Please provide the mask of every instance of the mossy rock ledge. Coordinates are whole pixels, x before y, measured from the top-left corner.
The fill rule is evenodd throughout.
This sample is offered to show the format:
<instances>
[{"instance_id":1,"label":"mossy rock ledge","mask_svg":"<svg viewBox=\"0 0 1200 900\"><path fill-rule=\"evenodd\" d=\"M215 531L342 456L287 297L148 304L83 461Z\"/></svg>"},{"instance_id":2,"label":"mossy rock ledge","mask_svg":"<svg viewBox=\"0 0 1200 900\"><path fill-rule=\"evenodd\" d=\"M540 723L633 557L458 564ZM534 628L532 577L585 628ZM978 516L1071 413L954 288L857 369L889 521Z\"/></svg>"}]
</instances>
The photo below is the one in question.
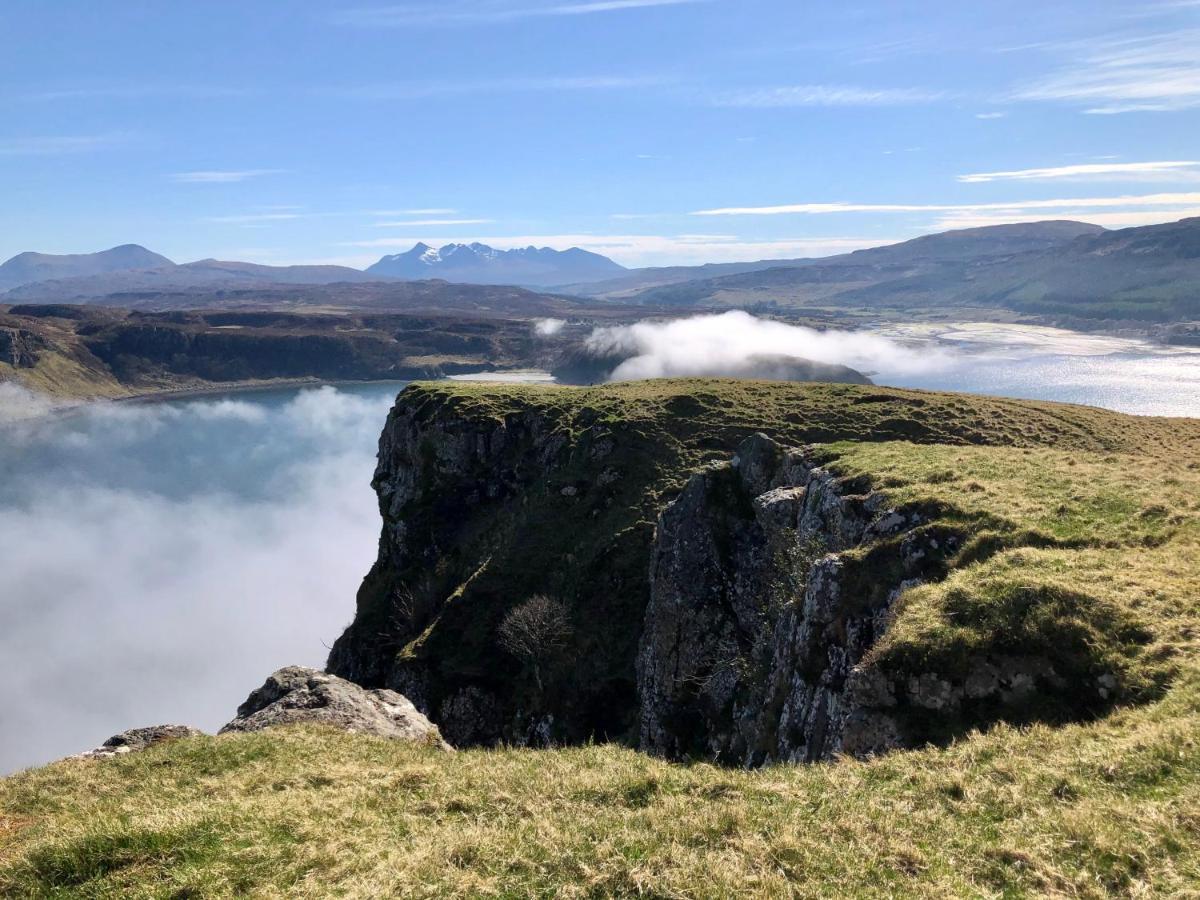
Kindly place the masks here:
<instances>
[{"instance_id":1,"label":"mossy rock ledge","mask_svg":"<svg viewBox=\"0 0 1200 900\"><path fill-rule=\"evenodd\" d=\"M616 739L675 758L698 757L739 765L823 759L938 743L993 724L1088 720L1160 696L1178 672L1179 651L1196 612L1186 593L1195 576L1200 492L1200 422L1126 416L1082 407L850 385L678 380L586 388L413 384L400 394L381 435L375 480L383 520L378 559L360 588L356 617L329 654L328 671L368 687L390 688L408 696L454 746L566 744ZM515 653L501 637L503 623L531 597L551 597L565 609L567 623L537 655Z\"/></svg>"}]
</instances>

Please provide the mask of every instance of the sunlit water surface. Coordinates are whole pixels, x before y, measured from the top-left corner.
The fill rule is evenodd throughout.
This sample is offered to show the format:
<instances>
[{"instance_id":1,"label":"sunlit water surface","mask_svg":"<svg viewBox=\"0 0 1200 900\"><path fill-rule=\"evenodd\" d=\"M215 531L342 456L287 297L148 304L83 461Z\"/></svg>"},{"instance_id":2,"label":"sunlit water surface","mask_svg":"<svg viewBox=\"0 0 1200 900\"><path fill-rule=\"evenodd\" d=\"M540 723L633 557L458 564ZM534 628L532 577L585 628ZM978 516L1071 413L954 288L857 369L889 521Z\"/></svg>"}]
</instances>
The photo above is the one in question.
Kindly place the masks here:
<instances>
[{"instance_id":1,"label":"sunlit water surface","mask_svg":"<svg viewBox=\"0 0 1200 900\"><path fill-rule=\"evenodd\" d=\"M1200 349L1167 347L1142 340L1078 334L1062 330L1027 326L973 324L949 326L913 326L879 329L879 333L919 346L928 351L928 366L916 370L872 372L873 380L881 384L1086 404L1141 415L1200 417Z\"/></svg>"}]
</instances>

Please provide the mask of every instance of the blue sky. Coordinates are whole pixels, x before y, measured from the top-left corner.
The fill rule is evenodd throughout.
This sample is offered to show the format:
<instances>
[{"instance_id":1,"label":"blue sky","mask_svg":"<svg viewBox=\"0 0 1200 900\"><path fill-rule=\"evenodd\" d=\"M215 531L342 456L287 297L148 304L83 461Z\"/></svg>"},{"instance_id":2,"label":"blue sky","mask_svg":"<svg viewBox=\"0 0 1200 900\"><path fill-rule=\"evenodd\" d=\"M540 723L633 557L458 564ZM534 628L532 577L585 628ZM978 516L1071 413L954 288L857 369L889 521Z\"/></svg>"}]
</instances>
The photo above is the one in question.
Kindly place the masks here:
<instances>
[{"instance_id":1,"label":"blue sky","mask_svg":"<svg viewBox=\"0 0 1200 900\"><path fill-rule=\"evenodd\" d=\"M139 242L180 261L212 256L270 263L337 262L359 266L422 241L481 240L497 245L585 246L633 266L828 254L952 227L1049 218L1079 218L1117 228L1200 215L1200 0L1129 2L803 2L792 0L454 0L391 3L5 0L0 16L0 259L23 250L86 252L125 242Z\"/></svg>"}]
</instances>

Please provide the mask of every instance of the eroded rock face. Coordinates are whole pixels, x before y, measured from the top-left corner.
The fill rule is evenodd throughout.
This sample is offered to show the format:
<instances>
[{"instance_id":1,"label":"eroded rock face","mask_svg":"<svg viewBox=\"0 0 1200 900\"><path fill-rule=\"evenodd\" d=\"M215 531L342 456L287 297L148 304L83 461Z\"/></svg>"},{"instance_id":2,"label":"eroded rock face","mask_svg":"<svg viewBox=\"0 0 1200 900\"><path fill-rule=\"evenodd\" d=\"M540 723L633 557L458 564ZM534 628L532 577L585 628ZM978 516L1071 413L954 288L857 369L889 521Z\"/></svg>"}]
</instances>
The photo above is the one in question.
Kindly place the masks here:
<instances>
[{"instance_id":1,"label":"eroded rock face","mask_svg":"<svg viewBox=\"0 0 1200 900\"><path fill-rule=\"evenodd\" d=\"M664 511L659 521L651 565L651 596L638 658L641 742L645 748L672 755L699 754L727 762L752 765L772 760L806 761L826 758L850 745L858 753L876 752L902 743L898 728L886 711L896 703L891 683L872 685L864 674L854 692L846 689L858 664L885 629L889 606L901 589L935 573L954 544L953 538L920 535L921 517L885 507L880 494L846 495L837 481L798 450L787 450L760 433L744 440L732 462L694 476L679 499ZM878 573L895 571L894 584L864 586L863 569L869 564ZM861 554L865 546L887 547L894 564L884 568Z\"/></svg>"},{"instance_id":2,"label":"eroded rock face","mask_svg":"<svg viewBox=\"0 0 1200 900\"><path fill-rule=\"evenodd\" d=\"M788 450L759 433L743 441L734 460L694 476L681 495L659 518L651 564L651 592L637 663L642 747L671 756L701 755L731 764L756 765L773 761L814 762L840 753L867 756L931 740L973 721L983 723L999 709L1026 704L1034 693L1062 691L1068 687L1047 659L1001 655L974 659L955 677L934 671L887 673L869 661L869 652L886 633L893 604L908 588L944 577L962 546L962 536L924 518L919 511L889 508L884 497L836 479L799 450Z\"/></svg>"},{"instance_id":3,"label":"eroded rock face","mask_svg":"<svg viewBox=\"0 0 1200 900\"><path fill-rule=\"evenodd\" d=\"M34 333L27 330L14 328L0 328L0 362L6 363L16 368L31 368L35 366L40 356L40 352L46 345L44 340Z\"/></svg>"},{"instance_id":4,"label":"eroded rock face","mask_svg":"<svg viewBox=\"0 0 1200 900\"><path fill-rule=\"evenodd\" d=\"M79 755L78 758L107 758L128 753L141 751L155 745L203 734L199 729L182 725L161 725L127 730L111 737L99 747Z\"/></svg>"},{"instance_id":5,"label":"eroded rock face","mask_svg":"<svg viewBox=\"0 0 1200 900\"><path fill-rule=\"evenodd\" d=\"M257 731L276 726L311 723L330 725L354 733L369 734L391 739L420 742L450 750L437 728L402 695L387 689L368 690L338 677L309 668L293 666L278 670L238 708L238 716L221 729L221 733Z\"/></svg>"}]
</instances>

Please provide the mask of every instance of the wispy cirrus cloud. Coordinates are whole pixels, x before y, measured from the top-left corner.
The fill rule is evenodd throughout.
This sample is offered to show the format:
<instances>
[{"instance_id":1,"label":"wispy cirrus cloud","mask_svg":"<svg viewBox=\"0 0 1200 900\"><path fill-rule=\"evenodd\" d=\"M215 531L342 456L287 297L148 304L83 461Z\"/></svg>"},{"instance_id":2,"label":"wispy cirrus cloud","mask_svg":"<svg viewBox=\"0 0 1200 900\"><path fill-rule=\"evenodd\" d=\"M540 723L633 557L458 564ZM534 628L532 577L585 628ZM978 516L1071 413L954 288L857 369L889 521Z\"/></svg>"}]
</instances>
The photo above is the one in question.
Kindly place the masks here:
<instances>
[{"instance_id":1,"label":"wispy cirrus cloud","mask_svg":"<svg viewBox=\"0 0 1200 900\"><path fill-rule=\"evenodd\" d=\"M1054 101L1083 105L1085 112L1093 114L1115 114L1140 111L1169 112L1200 106L1200 29L1185 29L1128 37L1079 42L1062 45L1071 59L1058 70L1015 91L1011 99L1027 101Z\"/></svg>"},{"instance_id":2,"label":"wispy cirrus cloud","mask_svg":"<svg viewBox=\"0 0 1200 900\"><path fill-rule=\"evenodd\" d=\"M458 213L458 209L441 207L442 208L421 208L390 210L374 210L369 213L372 215L383 217L410 216L452 216Z\"/></svg>"},{"instance_id":3,"label":"wispy cirrus cloud","mask_svg":"<svg viewBox=\"0 0 1200 900\"><path fill-rule=\"evenodd\" d=\"M965 183L982 183L1000 181L1057 180L1148 180L1191 181L1200 179L1200 161L1150 161L1129 163L1099 163L966 174L957 176L957 181Z\"/></svg>"},{"instance_id":4,"label":"wispy cirrus cloud","mask_svg":"<svg viewBox=\"0 0 1200 900\"><path fill-rule=\"evenodd\" d=\"M363 27L468 26L499 24L533 18L571 17L661 7L693 5L713 0L583 0L576 2L537 4L530 2L465 2L449 0L439 4L405 4L369 7L340 11L327 18L335 24Z\"/></svg>"},{"instance_id":5,"label":"wispy cirrus cloud","mask_svg":"<svg viewBox=\"0 0 1200 900\"><path fill-rule=\"evenodd\" d=\"M660 76L597 75L585 76L506 77L502 78L454 81L430 80L368 84L325 88L320 91L322 95L351 100L372 101L390 101L417 100L443 96L583 91L624 90L658 86L671 83L673 79Z\"/></svg>"},{"instance_id":6,"label":"wispy cirrus cloud","mask_svg":"<svg viewBox=\"0 0 1200 900\"><path fill-rule=\"evenodd\" d=\"M261 226L277 222L292 221L307 217L305 213L290 211L275 211L271 212L260 212L244 214L206 217L200 221L210 224L219 224L249 226Z\"/></svg>"},{"instance_id":7,"label":"wispy cirrus cloud","mask_svg":"<svg viewBox=\"0 0 1200 900\"><path fill-rule=\"evenodd\" d=\"M1095 209L1119 207L1142 207L1151 206L1184 207L1200 203L1200 191L1143 195L1130 195L1106 197L1050 199L965 204L825 203L807 203L752 207L728 207L694 211L693 216L743 216L814 215L848 213L966 212L1080 209Z\"/></svg>"},{"instance_id":8,"label":"wispy cirrus cloud","mask_svg":"<svg viewBox=\"0 0 1200 900\"><path fill-rule=\"evenodd\" d=\"M124 134L99 134L95 135L0 137L0 156L48 156L89 152L110 149L127 144L131 141L131 136Z\"/></svg>"},{"instance_id":9,"label":"wispy cirrus cloud","mask_svg":"<svg viewBox=\"0 0 1200 900\"><path fill-rule=\"evenodd\" d=\"M35 89L29 89L16 95L16 99L28 102L44 102L82 100L140 100L158 98L189 100L222 99L252 96L255 92L245 88L213 85L126 84L122 85L89 85Z\"/></svg>"},{"instance_id":10,"label":"wispy cirrus cloud","mask_svg":"<svg viewBox=\"0 0 1200 900\"><path fill-rule=\"evenodd\" d=\"M774 86L717 92L708 99L715 106L762 109L804 107L875 106L911 105L935 102L948 96L945 92L911 88L879 88L844 85L810 84L806 85Z\"/></svg>"},{"instance_id":11,"label":"wispy cirrus cloud","mask_svg":"<svg viewBox=\"0 0 1200 900\"><path fill-rule=\"evenodd\" d=\"M250 169L248 170L206 170L174 173L167 176L170 180L181 183L212 184L239 183L252 179L271 175L280 174L285 170L277 169Z\"/></svg>"},{"instance_id":12,"label":"wispy cirrus cloud","mask_svg":"<svg viewBox=\"0 0 1200 900\"><path fill-rule=\"evenodd\" d=\"M430 219L387 221L374 223L374 227L387 228L420 227L455 226L491 224L496 220L483 218L465 218L461 219Z\"/></svg>"},{"instance_id":13,"label":"wispy cirrus cloud","mask_svg":"<svg viewBox=\"0 0 1200 900\"><path fill-rule=\"evenodd\" d=\"M1181 219L1200 216L1200 205L1176 208L1122 209L1108 211L1098 211L1094 209L1082 209L1062 208L1053 215L1055 219L1081 221L1109 228L1124 228L1160 224L1177 221ZM1046 218L1034 212L1023 213L1019 209L1008 213L952 212L941 215L932 222L932 227L941 230L962 229L1032 221Z\"/></svg>"}]
</instances>

